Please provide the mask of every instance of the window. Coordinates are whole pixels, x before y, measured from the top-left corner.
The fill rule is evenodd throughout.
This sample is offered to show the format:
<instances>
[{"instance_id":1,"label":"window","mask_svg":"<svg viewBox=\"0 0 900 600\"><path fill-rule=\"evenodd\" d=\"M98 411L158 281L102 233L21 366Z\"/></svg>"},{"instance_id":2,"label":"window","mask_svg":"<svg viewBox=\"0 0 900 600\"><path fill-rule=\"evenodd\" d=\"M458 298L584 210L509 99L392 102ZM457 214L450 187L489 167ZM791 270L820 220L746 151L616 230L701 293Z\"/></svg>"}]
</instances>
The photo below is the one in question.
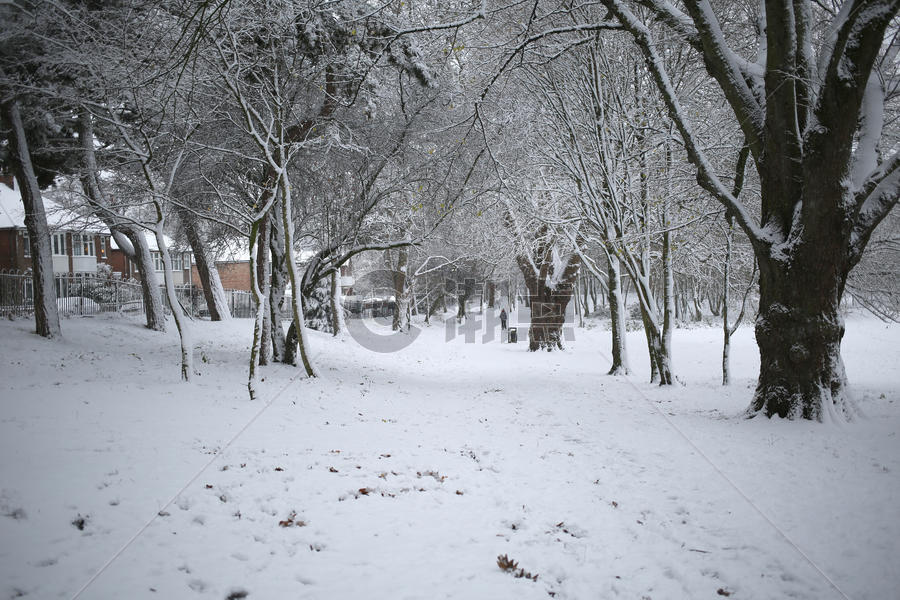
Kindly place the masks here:
<instances>
[{"instance_id":1,"label":"window","mask_svg":"<svg viewBox=\"0 0 900 600\"><path fill-rule=\"evenodd\" d=\"M93 236L89 234L72 234L73 256L95 256L94 241Z\"/></svg>"},{"instance_id":2,"label":"window","mask_svg":"<svg viewBox=\"0 0 900 600\"><path fill-rule=\"evenodd\" d=\"M66 256L66 244L65 233L58 233L52 235L52 251L53 255L62 256Z\"/></svg>"},{"instance_id":3,"label":"window","mask_svg":"<svg viewBox=\"0 0 900 600\"><path fill-rule=\"evenodd\" d=\"M104 236L100 236L100 252L99 256L104 259L108 258L107 257L107 238Z\"/></svg>"},{"instance_id":4,"label":"window","mask_svg":"<svg viewBox=\"0 0 900 600\"><path fill-rule=\"evenodd\" d=\"M28 232L24 230L23 235L23 249L24 257L31 257L30 238Z\"/></svg>"},{"instance_id":5,"label":"window","mask_svg":"<svg viewBox=\"0 0 900 600\"><path fill-rule=\"evenodd\" d=\"M177 271L188 268L190 264L189 254L177 252L170 252L170 258L173 271ZM164 271L164 265L161 253L157 251L153 251L152 254L156 271Z\"/></svg>"}]
</instances>

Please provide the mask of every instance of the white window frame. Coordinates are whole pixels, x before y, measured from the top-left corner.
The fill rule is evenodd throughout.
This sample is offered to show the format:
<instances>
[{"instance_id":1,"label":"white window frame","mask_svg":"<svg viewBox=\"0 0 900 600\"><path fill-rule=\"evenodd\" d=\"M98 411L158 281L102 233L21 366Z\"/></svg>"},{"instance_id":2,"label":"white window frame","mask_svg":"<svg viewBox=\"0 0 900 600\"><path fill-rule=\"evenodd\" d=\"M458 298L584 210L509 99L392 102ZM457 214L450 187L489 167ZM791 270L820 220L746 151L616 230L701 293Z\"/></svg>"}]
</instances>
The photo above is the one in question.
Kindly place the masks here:
<instances>
[{"instance_id":1,"label":"white window frame","mask_svg":"<svg viewBox=\"0 0 900 600\"><path fill-rule=\"evenodd\" d=\"M52 255L57 256L67 256L66 249L66 233L53 233L51 239Z\"/></svg>"},{"instance_id":2,"label":"white window frame","mask_svg":"<svg viewBox=\"0 0 900 600\"><path fill-rule=\"evenodd\" d=\"M73 233L72 236L73 256L80 257L96 257L93 234L83 234Z\"/></svg>"},{"instance_id":3,"label":"white window frame","mask_svg":"<svg viewBox=\"0 0 900 600\"><path fill-rule=\"evenodd\" d=\"M23 256L27 258L31 256L30 242L30 238L27 230L23 230Z\"/></svg>"},{"instance_id":4,"label":"white window frame","mask_svg":"<svg viewBox=\"0 0 900 600\"><path fill-rule=\"evenodd\" d=\"M164 265L161 252L157 251L152 251L151 254L153 259L154 265L154 270L157 272L164 272Z\"/></svg>"}]
</instances>

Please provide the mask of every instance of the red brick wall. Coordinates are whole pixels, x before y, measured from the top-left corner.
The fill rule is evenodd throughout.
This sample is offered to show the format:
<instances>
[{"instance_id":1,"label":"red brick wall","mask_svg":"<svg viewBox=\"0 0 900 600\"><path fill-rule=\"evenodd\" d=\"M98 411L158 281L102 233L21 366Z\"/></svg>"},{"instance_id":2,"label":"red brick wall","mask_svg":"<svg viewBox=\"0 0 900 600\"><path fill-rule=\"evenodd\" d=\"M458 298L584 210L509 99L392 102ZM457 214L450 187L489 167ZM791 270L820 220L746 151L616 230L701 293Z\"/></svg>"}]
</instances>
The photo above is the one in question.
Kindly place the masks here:
<instances>
[{"instance_id":1,"label":"red brick wall","mask_svg":"<svg viewBox=\"0 0 900 600\"><path fill-rule=\"evenodd\" d=\"M224 289L228 289L250 291L251 285L250 269L248 261L235 261L233 262L217 262L216 266ZM196 264L192 264L191 279L193 285L203 287Z\"/></svg>"},{"instance_id":2,"label":"red brick wall","mask_svg":"<svg viewBox=\"0 0 900 600\"><path fill-rule=\"evenodd\" d=\"M109 258L108 261L114 272L122 273L122 279L128 279L131 275L128 270L129 266L129 262L123 251L119 249L107 250Z\"/></svg>"},{"instance_id":3,"label":"red brick wall","mask_svg":"<svg viewBox=\"0 0 900 600\"><path fill-rule=\"evenodd\" d=\"M234 262L217 262L216 266L224 289L229 289L249 291L251 288L251 278L249 261L236 261Z\"/></svg>"},{"instance_id":4,"label":"red brick wall","mask_svg":"<svg viewBox=\"0 0 900 600\"><path fill-rule=\"evenodd\" d=\"M0 232L0 269L9 270L13 270L17 269L14 250L15 246L15 238L16 234L15 230L4 230Z\"/></svg>"},{"instance_id":5,"label":"red brick wall","mask_svg":"<svg viewBox=\"0 0 900 600\"><path fill-rule=\"evenodd\" d=\"M0 269L18 271L23 272L31 268L31 258L25 256L25 243L24 230L7 229L0 232Z\"/></svg>"}]
</instances>

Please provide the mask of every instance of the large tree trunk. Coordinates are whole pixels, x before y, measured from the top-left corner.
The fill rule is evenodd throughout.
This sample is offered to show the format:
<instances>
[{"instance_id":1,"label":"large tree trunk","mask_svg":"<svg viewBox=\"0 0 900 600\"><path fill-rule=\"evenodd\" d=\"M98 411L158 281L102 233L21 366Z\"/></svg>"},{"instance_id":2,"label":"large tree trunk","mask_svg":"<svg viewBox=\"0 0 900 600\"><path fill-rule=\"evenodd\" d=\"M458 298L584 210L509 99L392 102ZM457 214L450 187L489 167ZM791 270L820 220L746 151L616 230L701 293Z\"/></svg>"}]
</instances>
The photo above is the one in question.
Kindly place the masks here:
<instances>
[{"instance_id":1,"label":"large tree trunk","mask_svg":"<svg viewBox=\"0 0 900 600\"><path fill-rule=\"evenodd\" d=\"M549 351L563 348L563 329L566 309L574 291L574 282L577 277L580 265L580 255L574 252L565 264L563 273L552 273L552 260L549 254L541 252L545 261L538 266L541 272L535 273L530 261L522 257L517 258L527 286L531 311L531 322L529 330L529 351L536 351L542 349ZM548 285L548 277L557 282L555 286Z\"/></svg>"},{"instance_id":2,"label":"large tree trunk","mask_svg":"<svg viewBox=\"0 0 900 600\"><path fill-rule=\"evenodd\" d=\"M818 37L811 23L808 3L762 2L765 41L761 40L765 69L761 74L739 71L721 34L715 13L701 3L684 3L697 32L706 69L721 87L750 148L761 182L761 210L758 224L743 204L721 184L690 128L648 28L619 0L603 0L604 5L638 44L669 113L677 125L691 162L698 168L698 181L723 204L751 240L760 270L760 308L755 327L761 362L758 384L749 413L824 421L853 417L853 408L846 396L846 380L839 349L844 329L839 307L848 271L859 261L873 231L896 205L900 188L900 157L893 151L882 161L880 144L887 138L884 116L888 93L876 65L896 59L889 30L900 8L895 0L873 0L862 5L847 2L834 17L816 61L812 42ZM677 26L687 32L691 27L682 23Z\"/></svg>"},{"instance_id":3,"label":"large tree trunk","mask_svg":"<svg viewBox=\"0 0 900 600\"><path fill-rule=\"evenodd\" d=\"M141 275L140 284L141 284L147 328L158 331L166 331L166 321L160 286L156 274L154 263L145 234L138 226L128 226L124 228L124 233L133 248L135 263Z\"/></svg>"},{"instance_id":4,"label":"large tree trunk","mask_svg":"<svg viewBox=\"0 0 900 600\"><path fill-rule=\"evenodd\" d=\"M608 375L624 375L630 373L630 368L628 363L625 334L626 330L625 323L625 309L621 286L621 274L620 261L611 252L608 256L608 294L610 311L612 342L612 364Z\"/></svg>"},{"instance_id":5,"label":"large tree trunk","mask_svg":"<svg viewBox=\"0 0 900 600\"><path fill-rule=\"evenodd\" d=\"M201 235L198 219L194 213L184 208L178 208L178 215L184 227L185 233L192 250L211 321L222 321L231 319L226 296L214 261L209 253L206 242Z\"/></svg>"},{"instance_id":6,"label":"large tree trunk","mask_svg":"<svg viewBox=\"0 0 900 600\"><path fill-rule=\"evenodd\" d=\"M82 109L79 114L79 134L82 146L84 165L82 175L82 184L85 194L95 213L109 228L118 245L128 258L134 262L141 275L141 288L147 328L157 331L166 331L166 320L162 298L156 275L155 268L144 231L138 225L127 221L112 209L102 190L94 146L93 120L91 114L86 110Z\"/></svg>"},{"instance_id":7,"label":"large tree trunk","mask_svg":"<svg viewBox=\"0 0 900 600\"><path fill-rule=\"evenodd\" d=\"M57 298L54 281L49 229L41 195L31 159L23 123L17 102L13 99L2 103L2 119L5 123L7 141L9 146L9 155L25 209L25 225L28 232L32 259L32 272L36 333L47 338L57 337L61 335Z\"/></svg>"},{"instance_id":8,"label":"large tree trunk","mask_svg":"<svg viewBox=\"0 0 900 600\"><path fill-rule=\"evenodd\" d=\"M804 242L801 248L795 248L792 263L785 264L774 261L760 262L760 305L755 329L760 355L760 374L750 412L773 416L810 419L820 421L853 418L853 410L846 395L846 377L840 351L840 346L844 331L844 322L839 310L840 300L847 271L841 272L840 263L822 256L834 252L826 238L817 243Z\"/></svg>"}]
</instances>

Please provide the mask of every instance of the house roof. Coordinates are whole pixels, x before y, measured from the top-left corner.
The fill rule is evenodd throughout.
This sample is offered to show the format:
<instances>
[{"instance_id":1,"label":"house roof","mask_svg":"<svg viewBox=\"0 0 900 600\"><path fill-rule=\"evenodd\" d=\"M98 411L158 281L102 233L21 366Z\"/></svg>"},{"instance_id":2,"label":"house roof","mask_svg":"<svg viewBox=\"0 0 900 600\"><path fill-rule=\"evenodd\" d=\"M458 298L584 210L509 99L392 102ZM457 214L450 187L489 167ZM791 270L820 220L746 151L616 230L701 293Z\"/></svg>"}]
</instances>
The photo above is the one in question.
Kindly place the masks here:
<instances>
[{"instance_id":1,"label":"house roof","mask_svg":"<svg viewBox=\"0 0 900 600\"><path fill-rule=\"evenodd\" d=\"M57 201L44 195L43 202L48 224L52 231L66 231L108 233L108 229L94 215L85 215L63 207ZM17 228L25 228L25 210L19 190L15 186L11 187L5 183L0 183L0 229Z\"/></svg>"}]
</instances>

